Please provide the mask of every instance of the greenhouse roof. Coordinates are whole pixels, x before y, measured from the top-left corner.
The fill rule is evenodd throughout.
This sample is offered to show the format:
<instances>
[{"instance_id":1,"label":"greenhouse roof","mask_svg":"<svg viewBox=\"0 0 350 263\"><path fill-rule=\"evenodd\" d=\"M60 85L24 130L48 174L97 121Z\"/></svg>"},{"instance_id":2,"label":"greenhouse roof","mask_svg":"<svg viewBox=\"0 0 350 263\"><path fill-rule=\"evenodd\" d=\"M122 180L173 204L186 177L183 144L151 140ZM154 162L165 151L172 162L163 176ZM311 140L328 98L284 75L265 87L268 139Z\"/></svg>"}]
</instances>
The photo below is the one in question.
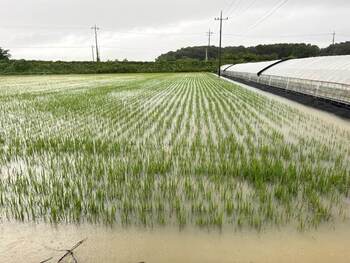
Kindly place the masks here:
<instances>
[{"instance_id":1,"label":"greenhouse roof","mask_svg":"<svg viewBox=\"0 0 350 263\"><path fill-rule=\"evenodd\" d=\"M226 71L232 71L237 72L248 73L257 74L261 71L270 66L280 61L281 60L276 60L272 61L268 61L258 62L246 63L231 65L232 66L226 65L221 68L226 69L228 70Z\"/></svg>"},{"instance_id":2,"label":"greenhouse roof","mask_svg":"<svg viewBox=\"0 0 350 263\"><path fill-rule=\"evenodd\" d=\"M270 75L302 79L321 81L327 82L331 82L343 84L350 85L350 55L346 55L342 56L329 56L287 60L272 67L263 72L263 75Z\"/></svg>"}]
</instances>

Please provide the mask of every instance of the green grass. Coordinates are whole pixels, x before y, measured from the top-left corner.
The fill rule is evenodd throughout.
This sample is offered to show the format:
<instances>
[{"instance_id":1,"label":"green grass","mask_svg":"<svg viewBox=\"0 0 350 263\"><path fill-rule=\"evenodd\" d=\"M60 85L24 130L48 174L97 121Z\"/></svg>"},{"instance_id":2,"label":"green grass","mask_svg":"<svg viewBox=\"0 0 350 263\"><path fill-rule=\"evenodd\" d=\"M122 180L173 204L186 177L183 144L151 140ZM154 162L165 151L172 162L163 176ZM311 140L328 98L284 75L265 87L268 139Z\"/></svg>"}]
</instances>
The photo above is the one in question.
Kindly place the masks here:
<instances>
[{"instance_id":1,"label":"green grass","mask_svg":"<svg viewBox=\"0 0 350 263\"><path fill-rule=\"evenodd\" d=\"M111 225L140 225L148 227L167 225L210 227L254 228L258 230L268 226L292 225L302 230L344 217L344 199L349 196L350 176L350 130L331 124L324 120L217 78L210 74L146 74L83 76L0 77L0 214L9 220L60 222L77 223L82 222L101 223Z\"/></svg>"}]
</instances>

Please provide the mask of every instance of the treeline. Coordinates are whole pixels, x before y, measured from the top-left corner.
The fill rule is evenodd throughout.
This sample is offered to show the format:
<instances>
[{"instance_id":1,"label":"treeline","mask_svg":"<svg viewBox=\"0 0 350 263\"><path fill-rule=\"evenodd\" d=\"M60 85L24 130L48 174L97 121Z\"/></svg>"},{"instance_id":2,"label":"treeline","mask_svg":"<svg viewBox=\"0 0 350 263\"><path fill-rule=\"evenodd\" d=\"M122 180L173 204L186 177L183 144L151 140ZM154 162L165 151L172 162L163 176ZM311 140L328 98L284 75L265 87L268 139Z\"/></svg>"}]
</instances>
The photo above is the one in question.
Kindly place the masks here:
<instances>
[{"instance_id":1,"label":"treeline","mask_svg":"<svg viewBox=\"0 0 350 263\"><path fill-rule=\"evenodd\" d=\"M215 62L206 63L202 61L194 60L187 60L183 61L163 62L101 62L97 63L95 62L65 62L59 61L55 62L49 61L37 61L15 60L0 60L0 75L9 75L18 74L22 75L27 74L91 74L114 73L147 73L170 72L203 72L214 71L216 66Z\"/></svg>"},{"instance_id":2,"label":"treeline","mask_svg":"<svg viewBox=\"0 0 350 263\"><path fill-rule=\"evenodd\" d=\"M205 46L189 47L169 52L158 57L155 62L131 62L125 61L121 62L117 61L101 62L97 63L93 62L32 61L22 60L11 60L9 51L0 48L0 75L23 74L88 74L111 73L146 73L169 72L215 72L217 69L217 47L211 46L208 50L209 61L205 63ZM283 44L261 45L250 47L239 46L235 47L225 47L222 52L223 64L230 64L288 58L301 58L314 56L337 55L346 55L350 54L350 42L345 42L332 45L326 48L319 48L318 46L307 44Z\"/></svg>"},{"instance_id":3,"label":"treeline","mask_svg":"<svg viewBox=\"0 0 350 263\"><path fill-rule=\"evenodd\" d=\"M259 61L287 58L301 58L317 56L334 55L346 55L350 54L350 42L345 42L332 45L326 48L320 48L315 45L300 43L302 44L280 44L260 45L252 47L237 46L235 47L226 47L222 49L222 53L223 63L235 63ZM194 59L200 61L204 61L205 59L206 46L199 46L195 47L189 47L169 52L158 57L156 61L173 61L190 59ZM215 46L208 47L208 56L210 61L217 60L218 50Z\"/></svg>"},{"instance_id":4,"label":"treeline","mask_svg":"<svg viewBox=\"0 0 350 263\"><path fill-rule=\"evenodd\" d=\"M320 50L320 54L321 56L324 55L350 55L350 41L348 41L346 42L338 43L334 45L331 45L326 48Z\"/></svg>"}]
</instances>

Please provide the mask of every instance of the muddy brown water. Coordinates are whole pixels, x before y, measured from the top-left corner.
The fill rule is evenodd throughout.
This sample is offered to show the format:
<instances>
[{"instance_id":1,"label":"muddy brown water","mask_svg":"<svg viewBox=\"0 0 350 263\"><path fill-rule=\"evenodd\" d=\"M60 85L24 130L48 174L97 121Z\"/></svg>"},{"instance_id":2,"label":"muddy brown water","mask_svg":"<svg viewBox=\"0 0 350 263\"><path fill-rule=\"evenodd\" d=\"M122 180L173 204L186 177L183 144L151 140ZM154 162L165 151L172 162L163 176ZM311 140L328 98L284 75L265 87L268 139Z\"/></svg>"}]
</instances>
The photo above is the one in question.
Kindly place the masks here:
<instances>
[{"instance_id":1,"label":"muddy brown water","mask_svg":"<svg viewBox=\"0 0 350 263\"><path fill-rule=\"evenodd\" d=\"M150 230L132 228L126 229L87 225L76 226L72 225L59 225L55 227L44 224L0 223L0 248L1 262L39 262L48 258L53 257L50 262L55 262L65 253L56 251L55 249L68 249L81 239L88 238L76 251L75 255L79 262L129 262L133 263L142 262L171 262L175 263L180 262L262 262L313 262L318 263L327 262L350 262L350 225L339 225L335 228L327 227L322 227L316 231L308 231L303 233L288 229L267 231L263 233L251 232L235 232L231 228L221 233L215 230L207 231L191 229L180 231L175 228L165 228Z\"/></svg>"}]
</instances>

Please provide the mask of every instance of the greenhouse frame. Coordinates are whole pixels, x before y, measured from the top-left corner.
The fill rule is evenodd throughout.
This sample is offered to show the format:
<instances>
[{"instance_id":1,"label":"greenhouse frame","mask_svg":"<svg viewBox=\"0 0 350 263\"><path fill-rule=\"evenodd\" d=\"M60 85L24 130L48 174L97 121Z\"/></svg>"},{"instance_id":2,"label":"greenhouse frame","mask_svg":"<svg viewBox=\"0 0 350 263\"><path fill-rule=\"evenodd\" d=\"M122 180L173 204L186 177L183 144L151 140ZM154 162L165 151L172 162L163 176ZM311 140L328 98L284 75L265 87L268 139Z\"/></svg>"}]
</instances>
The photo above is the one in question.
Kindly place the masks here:
<instances>
[{"instance_id":1,"label":"greenhouse frame","mask_svg":"<svg viewBox=\"0 0 350 263\"><path fill-rule=\"evenodd\" d=\"M350 55L332 56L316 57L297 59L278 60L250 63L246 63L231 65L225 65L220 68L223 76L247 82L256 83L270 87L278 88L327 100L350 106Z\"/></svg>"}]
</instances>

